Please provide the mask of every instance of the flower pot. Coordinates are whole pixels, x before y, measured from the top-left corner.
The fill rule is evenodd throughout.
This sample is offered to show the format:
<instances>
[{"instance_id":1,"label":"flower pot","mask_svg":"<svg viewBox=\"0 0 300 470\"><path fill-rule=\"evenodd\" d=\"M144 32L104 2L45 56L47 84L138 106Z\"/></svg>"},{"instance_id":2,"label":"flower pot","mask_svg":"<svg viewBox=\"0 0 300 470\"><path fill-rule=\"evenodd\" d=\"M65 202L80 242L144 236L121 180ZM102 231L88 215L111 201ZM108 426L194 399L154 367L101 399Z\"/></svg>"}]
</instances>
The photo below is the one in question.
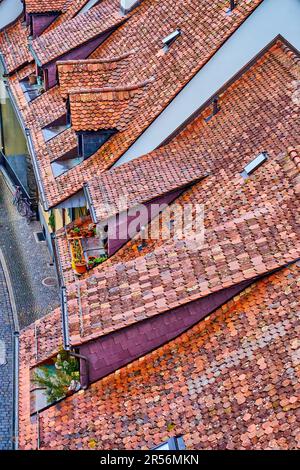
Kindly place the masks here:
<instances>
[{"instance_id":1,"label":"flower pot","mask_svg":"<svg viewBox=\"0 0 300 470\"><path fill-rule=\"evenodd\" d=\"M75 270L77 274L84 274L87 270L87 268L86 263L82 262L78 263L75 263Z\"/></svg>"}]
</instances>

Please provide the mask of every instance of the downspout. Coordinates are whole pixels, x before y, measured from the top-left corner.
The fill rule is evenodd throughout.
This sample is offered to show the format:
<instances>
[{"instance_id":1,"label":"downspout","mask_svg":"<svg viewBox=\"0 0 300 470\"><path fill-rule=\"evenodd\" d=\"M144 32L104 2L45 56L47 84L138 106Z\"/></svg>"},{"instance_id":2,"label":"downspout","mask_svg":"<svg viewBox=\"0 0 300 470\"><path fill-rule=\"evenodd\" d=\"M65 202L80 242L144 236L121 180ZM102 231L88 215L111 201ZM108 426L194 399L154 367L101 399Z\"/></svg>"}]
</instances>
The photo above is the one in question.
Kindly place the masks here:
<instances>
[{"instance_id":1,"label":"downspout","mask_svg":"<svg viewBox=\"0 0 300 470\"><path fill-rule=\"evenodd\" d=\"M66 287L62 285L61 289L62 307L62 315L63 337L63 347L66 352L67 350L69 354L74 357L82 360L85 362L86 382L82 385L82 389L87 389L90 383L89 376L89 360L86 356L76 353L73 347L70 342L69 331L68 312L67 305L67 300Z\"/></svg>"},{"instance_id":2,"label":"downspout","mask_svg":"<svg viewBox=\"0 0 300 470\"><path fill-rule=\"evenodd\" d=\"M65 286L63 277L63 273L58 252L57 240L55 234L52 234L53 245L54 251L54 258L58 275L61 292L61 302L62 322L63 344L63 349L68 352L71 356L78 358L84 361L85 363L86 379L86 383L82 385L82 389L87 389L90 383L89 376L89 360L86 356L76 353L73 347L70 342L69 328L68 313L68 307L66 286Z\"/></svg>"}]
</instances>

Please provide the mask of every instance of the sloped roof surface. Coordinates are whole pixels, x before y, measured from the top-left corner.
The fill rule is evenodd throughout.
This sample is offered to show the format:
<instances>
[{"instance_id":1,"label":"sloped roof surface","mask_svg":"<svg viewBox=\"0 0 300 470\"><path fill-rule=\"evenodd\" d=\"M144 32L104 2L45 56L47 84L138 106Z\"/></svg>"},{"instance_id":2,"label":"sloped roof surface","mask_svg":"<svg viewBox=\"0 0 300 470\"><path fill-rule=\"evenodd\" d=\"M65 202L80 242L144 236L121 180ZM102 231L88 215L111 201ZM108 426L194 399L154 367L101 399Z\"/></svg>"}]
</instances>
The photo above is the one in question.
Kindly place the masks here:
<instances>
[{"instance_id":1,"label":"sloped roof surface","mask_svg":"<svg viewBox=\"0 0 300 470\"><path fill-rule=\"evenodd\" d=\"M25 0L26 12L29 13L44 13L56 11L62 11L66 4L66 0Z\"/></svg>"},{"instance_id":2,"label":"sloped roof surface","mask_svg":"<svg viewBox=\"0 0 300 470\"><path fill-rule=\"evenodd\" d=\"M123 131L116 134L94 155L88 160L73 168L64 175L54 178L49 163L73 148L73 138L59 148L58 152L50 152L44 143L39 122L35 122L30 109L20 89L17 77L13 77L10 83L22 112L26 125L30 125L41 176L49 207L55 205L76 192L93 176L98 175L106 169L122 155L133 142L182 88L258 5L260 0L239 3L231 15L226 15L226 9L216 0L208 5L190 0L182 7L181 2L175 5L169 0L163 0L158 4L153 0L146 0L132 12L126 22L130 28L124 29L124 25L112 34L98 49L91 58L97 59L121 56L131 50L135 51L129 59L126 72L122 74L122 85L133 83L133 77L142 82L151 78L155 79L147 89L137 114ZM38 38L41 54L46 54L41 61L50 61L53 55L62 53L86 39L82 31L91 31L100 20L99 8L104 8L107 3L103 2L85 14L78 15L74 20L66 21L54 29ZM169 33L172 28L178 25L179 18L184 18L185 24L185 31L165 55L162 49L162 38ZM59 117L55 105L47 115L50 122ZM36 100L42 109L47 92ZM108 21L114 21L110 14L104 14ZM111 1L106 8L113 8ZM168 10L168 22L165 18ZM128 42L127 34L132 39ZM81 22L84 27L78 27Z\"/></svg>"},{"instance_id":3,"label":"sloped roof surface","mask_svg":"<svg viewBox=\"0 0 300 470\"><path fill-rule=\"evenodd\" d=\"M300 242L297 221L299 217L299 171L288 155L281 155L276 158L272 158L254 173L247 181L239 175L233 175L223 170L199 183L186 195L181 198L181 204L204 205L204 240L196 239L195 244L185 237L186 243L176 237L151 245L144 250L144 255L112 266L101 266L94 274L79 282L77 286L69 286L69 307L70 329L73 343L80 342L120 328L204 296L221 289L255 277L297 259L300 251Z\"/></svg>"},{"instance_id":4,"label":"sloped roof surface","mask_svg":"<svg viewBox=\"0 0 300 470\"><path fill-rule=\"evenodd\" d=\"M59 86L61 95L66 98L70 92L80 91L83 89L90 89L101 88L105 86L113 86L120 82L120 79L125 69L128 65L128 60L133 52L129 51L130 52L117 57L110 57L99 59L93 59L70 61L58 61L57 66L59 77Z\"/></svg>"},{"instance_id":5,"label":"sloped roof surface","mask_svg":"<svg viewBox=\"0 0 300 470\"><path fill-rule=\"evenodd\" d=\"M69 20L64 22L56 28L36 39L32 43L32 47L41 64L45 64L61 56L65 53L88 41L124 21L124 17L120 15L119 0L103 0L99 5Z\"/></svg>"},{"instance_id":6,"label":"sloped roof surface","mask_svg":"<svg viewBox=\"0 0 300 470\"><path fill-rule=\"evenodd\" d=\"M102 380L39 414L40 445L42 449L150 449L176 434L183 435L187 449L295 449L299 447L298 428L295 412L299 404L298 358L299 296L299 265L295 264L256 283L212 314L207 320L200 323L178 338ZM36 447L37 421L29 419L29 413L26 407L26 378L28 374L28 352L34 349L33 337L28 332L23 335L21 378L23 389L20 403L23 420L21 424L20 447L30 449Z\"/></svg>"}]
</instances>

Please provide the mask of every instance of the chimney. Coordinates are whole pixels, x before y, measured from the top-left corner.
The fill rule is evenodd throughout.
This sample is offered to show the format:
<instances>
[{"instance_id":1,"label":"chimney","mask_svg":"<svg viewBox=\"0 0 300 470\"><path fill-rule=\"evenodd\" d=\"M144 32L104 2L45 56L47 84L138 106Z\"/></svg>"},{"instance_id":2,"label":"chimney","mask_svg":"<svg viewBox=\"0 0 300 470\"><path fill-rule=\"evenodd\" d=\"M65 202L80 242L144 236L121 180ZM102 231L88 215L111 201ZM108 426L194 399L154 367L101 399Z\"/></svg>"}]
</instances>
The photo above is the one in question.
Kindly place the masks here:
<instances>
[{"instance_id":1,"label":"chimney","mask_svg":"<svg viewBox=\"0 0 300 470\"><path fill-rule=\"evenodd\" d=\"M137 6L140 4L141 0L120 0L121 13L124 15L125 15L135 8Z\"/></svg>"}]
</instances>

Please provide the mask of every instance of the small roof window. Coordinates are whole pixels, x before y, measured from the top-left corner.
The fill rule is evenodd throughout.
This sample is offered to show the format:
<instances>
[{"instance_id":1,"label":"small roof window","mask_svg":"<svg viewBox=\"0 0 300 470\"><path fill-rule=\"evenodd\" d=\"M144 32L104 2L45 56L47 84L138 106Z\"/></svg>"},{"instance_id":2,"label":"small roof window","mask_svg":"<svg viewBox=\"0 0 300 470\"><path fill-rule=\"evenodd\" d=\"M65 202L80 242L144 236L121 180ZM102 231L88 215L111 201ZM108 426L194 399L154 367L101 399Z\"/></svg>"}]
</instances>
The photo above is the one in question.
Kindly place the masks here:
<instances>
[{"instance_id":1,"label":"small roof window","mask_svg":"<svg viewBox=\"0 0 300 470\"><path fill-rule=\"evenodd\" d=\"M185 445L182 437L180 436L176 437L173 437L169 439L163 443L156 447L151 450L154 450L158 451L173 450L183 450L185 449Z\"/></svg>"},{"instance_id":2,"label":"small roof window","mask_svg":"<svg viewBox=\"0 0 300 470\"><path fill-rule=\"evenodd\" d=\"M245 166L243 172L240 174L245 178L246 178L261 166L268 158L267 152L262 152L253 159L249 164Z\"/></svg>"},{"instance_id":3,"label":"small roof window","mask_svg":"<svg viewBox=\"0 0 300 470\"><path fill-rule=\"evenodd\" d=\"M162 40L164 47L165 50L169 50L168 49L171 45L181 34L181 29L179 28L178 28L172 32L172 33L167 36Z\"/></svg>"}]
</instances>

